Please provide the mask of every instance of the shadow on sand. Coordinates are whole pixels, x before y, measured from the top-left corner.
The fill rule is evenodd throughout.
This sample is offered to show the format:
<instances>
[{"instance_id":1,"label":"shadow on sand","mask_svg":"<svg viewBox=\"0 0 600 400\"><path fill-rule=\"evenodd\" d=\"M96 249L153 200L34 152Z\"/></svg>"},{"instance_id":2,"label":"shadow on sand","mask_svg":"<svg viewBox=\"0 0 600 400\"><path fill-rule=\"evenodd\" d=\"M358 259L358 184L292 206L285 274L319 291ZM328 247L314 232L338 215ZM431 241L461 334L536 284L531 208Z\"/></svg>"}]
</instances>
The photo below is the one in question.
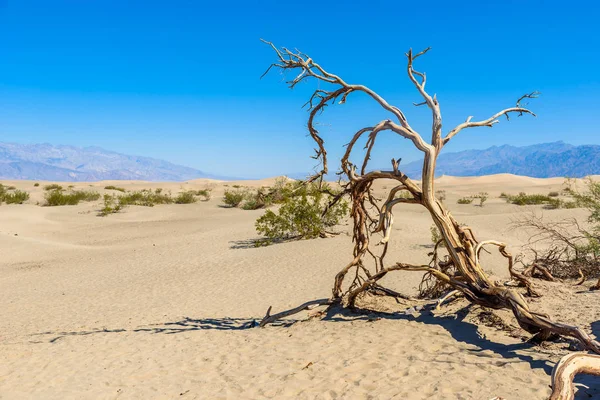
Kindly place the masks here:
<instances>
[{"instance_id":1,"label":"shadow on sand","mask_svg":"<svg viewBox=\"0 0 600 400\"><path fill-rule=\"evenodd\" d=\"M423 308L419 314L374 312L363 310L354 311L338 306L330 307L321 320L324 322L345 323L356 321L374 322L380 319L413 321L428 325L436 325L445 329L456 341L475 346L468 352L479 353L486 351L491 351L507 360L507 364L518 360L528 363L532 369L542 369L547 375L551 374L554 363L548 360L543 360L528 354L540 354L535 345L527 342L508 344L494 343L478 331L478 326L465 320L471 305L467 306L448 317L436 316L431 313L433 305L428 305ZM144 326L132 329L103 329L86 331L66 332L46 332L35 334L35 336L52 336L49 342L54 343L65 337L72 336L83 336L95 334L134 332L156 334L173 334L203 330L244 330L258 328L259 320L251 318L214 318L194 319L187 317L179 321ZM597 377L578 375L575 382L588 387L596 395ZM288 327L299 321L290 319L276 322L273 326ZM597 338L600 334L600 320L592 323L592 332ZM590 393L582 387L581 394ZM585 398L578 393L577 398Z\"/></svg>"}]
</instances>

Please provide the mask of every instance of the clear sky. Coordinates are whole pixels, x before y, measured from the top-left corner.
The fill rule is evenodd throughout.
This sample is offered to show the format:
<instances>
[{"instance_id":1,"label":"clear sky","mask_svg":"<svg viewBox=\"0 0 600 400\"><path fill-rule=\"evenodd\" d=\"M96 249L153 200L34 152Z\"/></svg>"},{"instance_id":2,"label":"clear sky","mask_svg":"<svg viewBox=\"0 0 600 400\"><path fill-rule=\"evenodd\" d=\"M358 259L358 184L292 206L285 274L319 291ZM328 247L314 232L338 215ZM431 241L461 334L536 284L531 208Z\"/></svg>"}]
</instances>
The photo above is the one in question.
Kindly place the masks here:
<instances>
[{"instance_id":1,"label":"clear sky","mask_svg":"<svg viewBox=\"0 0 600 400\"><path fill-rule=\"evenodd\" d=\"M258 79L276 56L259 38L306 52L322 65L352 83L366 84L406 112L411 124L429 137L430 113L411 104L421 99L406 77L404 52L409 48L421 49L431 45L432 51L418 60L417 69L427 72L429 90L438 94L447 131L470 115L484 119L503 107L511 106L521 94L539 89L543 95L529 105L539 116L515 118L494 127L463 131L444 151L452 151L506 144L523 145L562 140L574 144L600 144L598 124L600 87L600 37L597 26L600 5L593 1L348 1L295 2L287 1L232 1L0 0L0 141L98 146L124 153L154 157L228 176L257 177L311 170L312 141L306 136L307 112L300 108L316 85L310 82L290 92L277 72ZM356 96L345 105L329 109L321 118L323 134L332 157L339 156L353 131L386 118L365 96ZM372 166L387 166L392 155L410 161L419 157L408 141L390 135L381 141Z\"/></svg>"}]
</instances>

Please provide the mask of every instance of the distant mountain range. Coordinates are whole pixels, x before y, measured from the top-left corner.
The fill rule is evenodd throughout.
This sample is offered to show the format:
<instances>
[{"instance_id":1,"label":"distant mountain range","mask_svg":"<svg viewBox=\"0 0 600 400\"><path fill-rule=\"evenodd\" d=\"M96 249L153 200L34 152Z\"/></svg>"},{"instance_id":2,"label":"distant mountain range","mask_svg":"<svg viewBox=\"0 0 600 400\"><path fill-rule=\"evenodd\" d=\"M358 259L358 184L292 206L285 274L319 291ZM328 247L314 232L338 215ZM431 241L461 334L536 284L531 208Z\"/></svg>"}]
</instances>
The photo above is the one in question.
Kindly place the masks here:
<instances>
[{"instance_id":1,"label":"distant mountain range","mask_svg":"<svg viewBox=\"0 0 600 400\"><path fill-rule=\"evenodd\" d=\"M235 179L211 174L191 168L152 158L126 155L96 147L79 147L44 144L17 144L0 142L0 179L18 179L60 181L137 180L160 181L183 181L196 178ZM555 142L521 147L508 145L494 146L484 150L469 150L451 153L442 153L438 159L435 176L447 175L456 176L477 176L504 173L534 177L581 177L600 174L600 145L586 145L576 146L561 142ZM401 166L401 171L414 178L421 178L422 161L414 161ZM287 175L294 178L302 179L310 174L295 173Z\"/></svg>"},{"instance_id":2,"label":"distant mountain range","mask_svg":"<svg viewBox=\"0 0 600 400\"><path fill-rule=\"evenodd\" d=\"M181 181L198 178L228 179L226 178L208 174L195 169L152 158L127 155L105 150L98 147L79 147L44 144L17 144L0 142L0 178L11 179L62 181L133 180L164 181Z\"/></svg>"},{"instance_id":3,"label":"distant mountain range","mask_svg":"<svg viewBox=\"0 0 600 400\"><path fill-rule=\"evenodd\" d=\"M553 177L581 177L600 174L600 145L585 145L575 146L560 141L552 143L547 143L521 147L517 147L509 145L494 146L484 150L469 150L451 153L443 153L439 156L436 167L436 176L446 175L455 176L478 176L503 173L542 178ZM412 178L421 178L422 161L416 161L401 165L400 170Z\"/></svg>"}]
</instances>

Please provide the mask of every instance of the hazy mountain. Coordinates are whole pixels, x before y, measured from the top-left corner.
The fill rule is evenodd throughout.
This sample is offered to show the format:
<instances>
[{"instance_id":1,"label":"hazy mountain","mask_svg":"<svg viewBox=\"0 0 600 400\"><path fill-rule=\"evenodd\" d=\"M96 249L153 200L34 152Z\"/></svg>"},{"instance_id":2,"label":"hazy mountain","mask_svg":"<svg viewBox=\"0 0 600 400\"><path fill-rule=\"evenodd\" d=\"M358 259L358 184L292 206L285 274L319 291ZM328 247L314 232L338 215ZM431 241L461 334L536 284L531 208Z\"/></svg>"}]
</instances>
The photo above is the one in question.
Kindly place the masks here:
<instances>
[{"instance_id":1,"label":"hazy mountain","mask_svg":"<svg viewBox=\"0 0 600 400\"><path fill-rule=\"evenodd\" d=\"M152 158L127 155L105 150L98 147L79 147L44 144L24 144L0 143L0 178L7 179L18 179L64 181L130 180L169 181L180 181L197 178L221 178L195 169Z\"/></svg>"},{"instance_id":2,"label":"hazy mountain","mask_svg":"<svg viewBox=\"0 0 600 400\"><path fill-rule=\"evenodd\" d=\"M436 176L444 175L459 176L478 176L503 173L543 178L550 177L582 177L594 174L600 174L600 145L587 145L575 146L561 142L555 142L521 147L517 147L509 145L495 146L482 150L469 150L451 153L443 153L439 156L436 168ZM412 177L417 178L421 177L422 161L415 161L402 166L400 170Z\"/></svg>"}]
</instances>

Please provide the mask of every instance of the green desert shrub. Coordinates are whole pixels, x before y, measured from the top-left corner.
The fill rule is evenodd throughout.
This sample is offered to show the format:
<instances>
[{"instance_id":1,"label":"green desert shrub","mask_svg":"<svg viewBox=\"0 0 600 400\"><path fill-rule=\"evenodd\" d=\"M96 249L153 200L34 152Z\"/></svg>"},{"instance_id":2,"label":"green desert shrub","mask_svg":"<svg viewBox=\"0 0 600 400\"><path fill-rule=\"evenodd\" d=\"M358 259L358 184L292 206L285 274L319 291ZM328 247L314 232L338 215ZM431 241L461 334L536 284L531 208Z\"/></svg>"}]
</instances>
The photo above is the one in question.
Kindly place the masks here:
<instances>
[{"instance_id":1,"label":"green desert shrub","mask_svg":"<svg viewBox=\"0 0 600 400\"><path fill-rule=\"evenodd\" d=\"M5 189L10 190L14 190L17 188L14 186L9 186Z\"/></svg>"},{"instance_id":2,"label":"green desert shrub","mask_svg":"<svg viewBox=\"0 0 600 400\"><path fill-rule=\"evenodd\" d=\"M177 195L174 199L175 204L188 204L195 203L197 200L195 196L195 192L191 191L185 191L187 192L182 192Z\"/></svg>"},{"instance_id":3,"label":"green desert shrub","mask_svg":"<svg viewBox=\"0 0 600 400\"><path fill-rule=\"evenodd\" d=\"M105 216L116 213L120 212L125 206L120 202L118 197L113 195L108 194L104 194L104 200L103 207L100 209L99 214L101 216Z\"/></svg>"},{"instance_id":4,"label":"green desert shrub","mask_svg":"<svg viewBox=\"0 0 600 400\"><path fill-rule=\"evenodd\" d=\"M109 190L113 190L122 192L126 192L126 190L124 188L115 186L113 185L108 185L110 186L105 186L104 189Z\"/></svg>"},{"instance_id":5,"label":"green desert shrub","mask_svg":"<svg viewBox=\"0 0 600 400\"><path fill-rule=\"evenodd\" d=\"M5 193L3 196L3 200L8 204L21 204L29 199L29 193L23 191L17 190L16 190L12 193Z\"/></svg>"},{"instance_id":6,"label":"green desert shrub","mask_svg":"<svg viewBox=\"0 0 600 400\"><path fill-rule=\"evenodd\" d=\"M53 206L76 205L83 201L95 201L100 198L100 194L96 192L92 191L83 191L85 190L76 191L64 192L58 189L47 191L45 198L46 201L45 206Z\"/></svg>"},{"instance_id":7,"label":"green desert shrub","mask_svg":"<svg viewBox=\"0 0 600 400\"><path fill-rule=\"evenodd\" d=\"M517 205L523 206L526 205L533 205L546 204L552 200L549 196L540 194L526 194L525 192L521 192L517 195L510 195L506 197L507 202Z\"/></svg>"},{"instance_id":8,"label":"green desert shrub","mask_svg":"<svg viewBox=\"0 0 600 400\"><path fill-rule=\"evenodd\" d=\"M35 187L39 187L40 185L40 184L36 182L36 184L35 182L33 186Z\"/></svg>"},{"instance_id":9,"label":"green desert shrub","mask_svg":"<svg viewBox=\"0 0 600 400\"><path fill-rule=\"evenodd\" d=\"M208 188L207 186L207 188L199 190L196 191L196 195L202 197L203 199L203 201L207 201L211 199L212 193L212 188Z\"/></svg>"},{"instance_id":10,"label":"green desert shrub","mask_svg":"<svg viewBox=\"0 0 600 400\"><path fill-rule=\"evenodd\" d=\"M344 201L339 201L335 204L327 209L327 213L323 214L323 210L325 203L324 194L319 192L314 195L310 195L304 194L290 198L282 204L277 213L271 210L267 210L264 215L257 219L255 226L258 233L266 237L269 243L274 240L309 239L323 236L331 228L340 223L341 219L348 213L348 204Z\"/></svg>"},{"instance_id":11,"label":"green desert shrub","mask_svg":"<svg viewBox=\"0 0 600 400\"><path fill-rule=\"evenodd\" d=\"M60 185L56 184L50 184L45 186L44 185L44 190L48 191L55 190L61 190L64 188Z\"/></svg>"},{"instance_id":12,"label":"green desert shrub","mask_svg":"<svg viewBox=\"0 0 600 400\"><path fill-rule=\"evenodd\" d=\"M557 197L559 196L559 192L555 191L552 191L548 193L548 196L551 197Z\"/></svg>"},{"instance_id":13,"label":"green desert shrub","mask_svg":"<svg viewBox=\"0 0 600 400\"><path fill-rule=\"evenodd\" d=\"M119 201L122 206L130 205L147 206L151 207L157 204L170 204L174 202L174 199L167 193L163 193L162 188L158 188L153 191L149 189L145 189L138 191L130 192L125 194L118 197Z\"/></svg>"},{"instance_id":14,"label":"green desert shrub","mask_svg":"<svg viewBox=\"0 0 600 400\"><path fill-rule=\"evenodd\" d=\"M239 189L239 187L233 190L225 190L224 195L222 200L224 204L230 207L237 207L243 202L246 197L246 190Z\"/></svg>"},{"instance_id":15,"label":"green desert shrub","mask_svg":"<svg viewBox=\"0 0 600 400\"><path fill-rule=\"evenodd\" d=\"M473 198L471 197L462 197L464 198L459 198L457 201L458 204L471 204L473 202Z\"/></svg>"},{"instance_id":16,"label":"green desert shrub","mask_svg":"<svg viewBox=\"0 0 600 400\"><path fill-rule=\"evenodd\" d=\"M472 196L474 200L475 199L479 199L479 206L482 207L487 200L489 196L487 192L480 192L479 194Z\"/></svg>"},{"instance_id":17,"label":"green desert shrub","mask_svg":"<svg viewBox=\"0 0 600 400\"><path fill-rule=\"evenodd\" d=\"M438 243L438 241L442 239L442 236L437 227L434 223L430 226L431 240L434 245Z\"/></svg>"}]
</instances>

